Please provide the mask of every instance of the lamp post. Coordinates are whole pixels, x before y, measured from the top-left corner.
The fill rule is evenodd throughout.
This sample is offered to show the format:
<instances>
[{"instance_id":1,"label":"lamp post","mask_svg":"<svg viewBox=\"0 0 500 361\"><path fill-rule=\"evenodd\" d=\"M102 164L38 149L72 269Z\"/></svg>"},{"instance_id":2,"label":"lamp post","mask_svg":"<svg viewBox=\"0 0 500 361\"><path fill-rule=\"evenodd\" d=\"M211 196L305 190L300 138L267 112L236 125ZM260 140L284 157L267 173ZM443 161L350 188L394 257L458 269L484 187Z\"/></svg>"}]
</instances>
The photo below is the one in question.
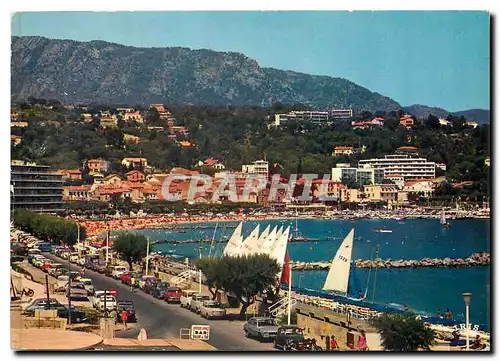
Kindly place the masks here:
<instances>
[{"instance_id":1,"label":"lamp post","mask_svg":"<svg viewBox=\"0 0 500 361\"><path fill-rule=\"evenodd\" d=\"M291 294L292 276L292 264L289 260L288 265L289 270L288 289L288 325L292 324L291 323L291 300Z\"/></svg>"},{"instance_id":2,"label":"lamp post","mask_svg":"<svg viewBox=\"0 0 500 361\"><path fill-rule=\"evenodd\" d=\"M145 273L147 277L148 275L148 271L149 267L148 269L149 261L149 255L150 241L149 237L147 237L147 241L146 258L146 266Z\"/></svg>"},{"instance_id":3,"label":"lamp post","mask_svg":"<svg viewBox=\"0 0 500 361\"><path fill-rule=\"evenodd\" d=\"M464 302L466 307L466 331L467 329L466 336L466 349L469 350L469 331L470 327L469 322L469 307L472 295L471 293L465 292L461 295L463 295Z\"/></svg>"}]
</instances>

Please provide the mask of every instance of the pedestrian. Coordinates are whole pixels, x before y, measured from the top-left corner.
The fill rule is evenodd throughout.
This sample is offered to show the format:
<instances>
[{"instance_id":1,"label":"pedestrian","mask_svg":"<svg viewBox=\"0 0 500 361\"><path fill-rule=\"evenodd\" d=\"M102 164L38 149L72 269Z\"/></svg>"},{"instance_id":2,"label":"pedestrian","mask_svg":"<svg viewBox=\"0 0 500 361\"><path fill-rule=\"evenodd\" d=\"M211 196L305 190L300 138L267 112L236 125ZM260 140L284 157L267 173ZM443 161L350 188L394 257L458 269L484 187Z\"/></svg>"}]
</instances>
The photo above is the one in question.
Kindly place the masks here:
<instances>
[{"instance_id":1,"label":"pedestrian","mask_svg":"<svg viewBox=\"0 0 500 361\"><path fill-rule=\"evenodd\" d=\"M110 315L113 320L114 320L114 323L116 326L117 322L117 311L114 309L112 310Z\"/></svg>"},{"instance_id":2,"label":"pedestrian","mask_svg":"<svg viewBox=\"0 0 500 361\"><path fill-rule=\"evenodd\" d=\"M367 351L368 349L365 332L364 330L360 330L360 334L358 337L358 349L362 351Z\"/></svg>"},{"instance_id":3,"label":"pedestrian","mask_svg":"<svg viewBox=\"0 0 500 361\"><path fill-rule=\"evenodd\" d=\"M339 346L336 340L335 341L335 336L333 335L331 335L330 340L330 349L331 351L335 351L339 349Z\"/></svg>"},{"instance_id":4,"label":"pedestrian","mask_svg":"<svg viewBox=\"0 0 500 361\"><path fill-rule=\"evenodd\" d=\"M438 307L436 315L438 318L442 318L441 312L439 308Z\"/></svg>"},{"instance_id":5,"label":"pedestrian","mask_svg":"<svg viewBox=\"0 0 500 361\"><path fill-rule=\"evenodd\" d=\"M85 267L82 267L81 272L81 277L83 278L85 275Z\"/></svg>"},{"instance_id":6,"label":"pedestrian","mask_svg":"<svg viewBox=\"0 0 500 361\"><path fill-rule=\"evenodd\" d=\"M135 277L133 276L131 276L130 283L131 281L130 286L131 291L134 291L135 283Z\"/></svg>"},{"instance_id":7,"label":"pedestrian","mask_svg":"<svg viewBox=\"0 0 500 361\"><path fill-rule=\"evenodd\" d=\"M452 315L450 310L448 307L445 314L445 319L451 320L452 319Z\"/></svg>"},{"instance_id":8,"label":"pedestrian","mask_svg":"<svg viewBox=\"0 0 500 361\"><path fill-rule=\"evenodd\" d=\"M121 313L121 317L124 327L125 330L127 328L128 312L126 310L123 310Z\"/></svg>"}]
</instances>

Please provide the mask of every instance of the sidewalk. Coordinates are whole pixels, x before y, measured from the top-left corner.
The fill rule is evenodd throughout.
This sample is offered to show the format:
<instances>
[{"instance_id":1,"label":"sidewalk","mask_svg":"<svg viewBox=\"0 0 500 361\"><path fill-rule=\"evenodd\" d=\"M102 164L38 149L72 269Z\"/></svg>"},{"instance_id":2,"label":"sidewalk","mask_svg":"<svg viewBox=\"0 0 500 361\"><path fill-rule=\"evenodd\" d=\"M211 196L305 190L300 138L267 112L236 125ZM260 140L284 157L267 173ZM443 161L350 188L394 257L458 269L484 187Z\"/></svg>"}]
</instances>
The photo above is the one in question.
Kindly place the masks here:
<instances>
[{"instance_id":1,"label":"sidewalk","mask_svg":"<svg viewBox=\"0 0 500 361\"><path fill-rule=\"evenodd\" d=\"M34 328L30 329L11 329L11 347L16 350L20 351L24 350L28 350L32 351L37 350L49 351L54 350L62 351L77 350L84 350L100 344L102 342L102 338L96 334L72 331L50 330Z\"/></svg>"}]
</instances>

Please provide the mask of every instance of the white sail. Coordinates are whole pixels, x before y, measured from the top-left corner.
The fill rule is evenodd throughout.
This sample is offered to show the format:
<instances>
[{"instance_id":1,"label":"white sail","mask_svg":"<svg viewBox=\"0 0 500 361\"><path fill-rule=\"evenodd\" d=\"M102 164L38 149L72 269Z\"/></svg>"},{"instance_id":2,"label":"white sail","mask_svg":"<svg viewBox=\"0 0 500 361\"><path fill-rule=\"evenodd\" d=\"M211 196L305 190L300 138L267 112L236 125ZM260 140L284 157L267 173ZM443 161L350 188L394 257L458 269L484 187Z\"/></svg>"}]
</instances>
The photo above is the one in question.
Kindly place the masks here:
<instances>
[{"instance_id":1,"label":"white sail","mask_svg":"<svg viewBox=\"0 0 500 361\"><path fill-rule=\"evenodd\" d=\"M275 246L273 250L272 251L271 257L275 259L278 263L280 267L280 275L283 268L286 253L287 247L290 231L290 227L289 225L283 233L282 233L280 237L276 239Z\"/></svg>"},{"instance_id":2,"label":"white sail","mask_svg":"<svg viewBox=\"0 0 500 361\"><path fill-rule=\"evenodd\" d=\"M259 237L259 231L260 225L258 224L255 228L250 234L244 241L241 248L241 252L240 255L250 255L256 252L257 250L257 244Z\"/></svg>"},{"instance_id":3,"label":"white sail","mask_svg":"<svg viewBox=\"0 0 500 361\"><path fill-rule=\"evenodd\" d=\"M440 222L443 226L444 225L447 223L444 209L443 209L441 214L441 218Z\"/></svg>"},{"instance_id":4,"label":"white sail","mask_svg":"<svg viewBox=\"0 0 500 361\"><path fill-rule=\"evenodd\" d=\"M352 229L343 241L338 250L333 260L323 287L323 290L334 291L347 294L349 280L354 234L354 229Z\"/></svg>"},{"instance_id":5,"label":"white sail","mask_svg":"<svg viewBox=\"0 0 500 361\"><path fill-rule=\"evenodd\" d=\"M269 236L270 232L270 225L268 225L261 234L258 239L257 244L257 248L256 253L262 253L262 247L267 240Z\"/></svg>"},{"instance_id":6,"label":"white sail","mask_svg":"<svg viewBox=\"0 0 500 361\"><path fill-rule=\"evenodd\" d=\"M241 250L241 246L243 241L242 232L242 222L240 222L240 223L235 230L231 236L224 250L224 251L223 255L228 256L235 256L239 254Z\"/></svg>"},{"instance_id":7,"label":"white sail","mask_svg":"<svg viewBox=\"0 0 500 361\"><path fill-rule=\"evenodd\" d=\"M261 253L267 254L269 255L272 248L277 237L277 226L275 226L270 232L268 236L264 241L262 244L261 249Z\"/></svg>"}]
</instances>

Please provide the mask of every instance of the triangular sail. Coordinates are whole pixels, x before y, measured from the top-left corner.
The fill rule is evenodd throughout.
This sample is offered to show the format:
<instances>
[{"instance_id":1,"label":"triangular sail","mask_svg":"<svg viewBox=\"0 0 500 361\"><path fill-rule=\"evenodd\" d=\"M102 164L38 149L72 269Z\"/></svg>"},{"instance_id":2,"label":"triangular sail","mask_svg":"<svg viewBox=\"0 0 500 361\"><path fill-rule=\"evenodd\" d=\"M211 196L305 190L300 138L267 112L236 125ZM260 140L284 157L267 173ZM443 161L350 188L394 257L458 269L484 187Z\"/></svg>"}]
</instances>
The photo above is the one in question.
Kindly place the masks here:
<instances>
[{"instance_id":1,"label":"triangular sail","mask_svg":"<svg viewBox=\"0 0 500 361\"><path fill-rule=\"evenodd\" d=\"M255 228L245 240L242 245L241 251L240 255L250 255L257 252L257 241L258 243L260 225L258 224Z\"/></svg>"},{"instance_id":2,"label":"triangular sail","mask_svg":"<svg viewBox=\"0 0 500 361\"><path fill-rule=\"evenodd\" d=\"M281 277L281 273L283 268L286 253L290 230L290 227L287 227L280 237L276 240L274 249L273 249L271 254L271 258L273 258L277 261L280 268L280 273L279 271L278 277Z\"/></svg>"},{"instance_id":3,"label":"triangular sail","mask_svg":"<svg viewBox=\"0 0 500 361\"><path fill-rule=\"evenodd\" d=\"M264 253L269 255L276 239L277 237L277 226L275 226L271 231L266 239L263 243L261 249L262 250L261 253Z\"/></svg>"},{"instance_id":4,"label":"triangular sail","mask_svg":"<svg viewBox=\"0 0 500 361\"><path fill-rule=\"evenodd\" d=\"M257 241L257 252L255 253L262 253L262 247L267 240L269 236L270 232L270 225L268 225L264 230L259 237Z\"/></svg>"},{"instance_id":5,"label":"triangular sail","mask_svg":"<svg viewBox=\"0 0 500 361\"><path fill-rule=\"evenodd\" d=\"M242 232L242 222L240 222L240 223L235 230L231 236L224 250L223 256L235 256L239 254L241 250L241 246L243 241Z\"/></svg>"},{"instance_id":6,"label":"triangular sail","mask_svg":"<svg viewBox=\"0 0 500 361\"><path fill-rule=\"evenodd\" d=\"M352 254L354 234L354 229L352 229L343 241L338 250L333 260L323 287L324 290L333 291L347 294Z\"/></svg>"}]
</instances>

